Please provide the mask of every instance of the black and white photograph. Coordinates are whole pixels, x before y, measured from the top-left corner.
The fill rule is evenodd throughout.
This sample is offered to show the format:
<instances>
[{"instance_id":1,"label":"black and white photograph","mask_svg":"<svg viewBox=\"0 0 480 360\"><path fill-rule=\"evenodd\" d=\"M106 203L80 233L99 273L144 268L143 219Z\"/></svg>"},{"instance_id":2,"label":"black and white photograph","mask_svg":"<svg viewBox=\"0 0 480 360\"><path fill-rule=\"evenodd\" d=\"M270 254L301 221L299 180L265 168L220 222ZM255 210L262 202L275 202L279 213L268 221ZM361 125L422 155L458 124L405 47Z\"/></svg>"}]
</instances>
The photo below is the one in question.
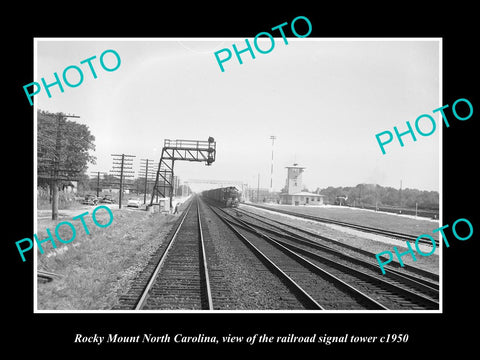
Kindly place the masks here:
<instances>
[{"instance_id":1,"label":"black and white photograph","mask_svg":"<svg viewBox=\"0 0 480 360\"><path fill-rule=\"evenodd\" d=\"M266 35L252 44L242 39L37 39L36 46L37 77L44 73L36 100L37 140L37 237L41 242L36 253L37 273L37 310L262 311L440 311L441 259L438 234L441 184L440 167L441 136L434 122L419 117L441 107L441 39L314 39L290 37L271 40ZM220 68L214 52L235 53L243 64L232 58ZM427 238L416 242L417 234L432 234ZM257 50L274 49L266 55Z\"/></svg>"},{"instance_id":2,"label":"black and white photograph","mask_svg":"<svg viewBox=\"0 0 480 360\"><path fill-rule=\"evenodd\" d=\"M9 313L6 346L18 350L29 346L53 357L75 355L169 356L265 355L289 354L327 359L347 355L421 357L474 349L477 333L469 327L475 313L478 235L476 158L478 99L473 10L462 4L426 9L404 3L378 8L370 4L339 5L336 10L315 6L285 4L267 12L241 4L212 8L207 5L175 12L139 3L115 11L100 4L87 11L51 10L53 5L42 3L11 15L19 26L6 32L5 54L5 171L4 188L6 269L4 298Z\"/></svg>"}]
</instances>

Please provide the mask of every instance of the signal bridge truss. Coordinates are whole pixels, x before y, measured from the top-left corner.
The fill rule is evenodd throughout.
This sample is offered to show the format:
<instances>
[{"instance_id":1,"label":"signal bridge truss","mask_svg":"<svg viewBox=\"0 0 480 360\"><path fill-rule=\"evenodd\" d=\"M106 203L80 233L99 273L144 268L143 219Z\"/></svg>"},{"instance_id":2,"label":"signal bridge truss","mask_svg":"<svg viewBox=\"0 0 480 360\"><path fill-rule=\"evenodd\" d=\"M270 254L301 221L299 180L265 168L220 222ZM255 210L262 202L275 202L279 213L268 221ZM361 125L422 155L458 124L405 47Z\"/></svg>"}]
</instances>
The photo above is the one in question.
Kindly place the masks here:
<instances>
[{"instance_id":1,"label":"signal bridge truss","mask_svg":"<svg viewBox=\"0 0 480 360\"><path fill-rule=\"evenodd\" d=\"M189 161L204 162L208 166L212 164L215 160L216 152L216 143L213 137L209 137L207 141L189 140L171 140L165 139L160 160L158 164L158 168L151 198L150 205L154 204L154 198L162 197L163 198L170 197L170 206L172 206L173 187L174 179L174 167L175 161Z\"/></svg>"}]
</instances>

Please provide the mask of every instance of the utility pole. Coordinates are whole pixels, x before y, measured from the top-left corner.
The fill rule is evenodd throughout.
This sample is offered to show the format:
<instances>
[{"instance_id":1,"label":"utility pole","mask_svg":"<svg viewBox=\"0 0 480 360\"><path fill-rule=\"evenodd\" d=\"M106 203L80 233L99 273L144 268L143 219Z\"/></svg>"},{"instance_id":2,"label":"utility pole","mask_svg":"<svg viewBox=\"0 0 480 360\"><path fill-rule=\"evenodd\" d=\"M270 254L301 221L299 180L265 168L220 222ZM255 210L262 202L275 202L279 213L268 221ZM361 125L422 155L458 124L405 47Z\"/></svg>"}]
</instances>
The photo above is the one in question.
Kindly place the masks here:
<instances>
[{"instance_id":1,"label":"utility pole","mask_svg":"<svg viewBox=\"0 0 480 360\"><path fill-rule=\"evenodd\" d=\"M61 114L57 114L57 127L55 147L55 153L54 164L53 175L51 183L52 189L52 220L58 220L58 184L59 166L60 160L61 142L61 138L62 128L65 122Z\"/></svg>"},{"instance_id":2,"label":"utility pole","mask_svg":"<svg viewBox=\"0 0 480 360\"><path fill-rule=\"evenodd\" d=\"M97 198L99 197L100 181L100 172L97 172L97 181L96 194Z\"/></svg>"},{"instance_id":3,"label":"utility pole","mask_svg":"<svg viewBox=\"0 0 480 360\"><path fill-rule=\"evenodd\" d=\"M362 196L362 192L363 184L360 184L359 189L359 207L361 206L363 208Z\"/></svg>"},{"instance_id":4,"label":"utility pole","mask_svg":"<svg viewBox=\"0 0 480 360\"><path fill-rule=\"evenodd\" d=\"M79 116L71 115L64 115L63 113L59 113L55 115L57 119L57 126L55 146L55 155L53 167L53 174L51 183L52 189L52 220L58 220L58 197L59 175L60 165L61 147L62 133L65 122L65 117L79 118Z\"/></svg>"},{"instance_id":5,"label":"utility pole","mask_svg":"<svg viewBox=\"0 0 480 360\"><path fill-rule=\"evenodd\" d=\"M103 172L96 171L98 172L91 172L91 174L96 174L97 178L96 192L96 196L99 197L100 183L100 174L106 174Z\"/></svg>"},{"instance_id":6,"label":"utility pole","mask_svg":"<svg viewBox=\"0 0 480 360\"><path fill-rule=\"evenodd\" d=\"M260 181L260 173L258 173L257 189L257 204L259 201L259 197Z\"/></svg>"},{"instance_id":7,"label":"utility pole","mask_svg":"<svg viewBox=\"0 0 480 360\"><path fill-rule=\"evenodd\" d=\"M400 180L400 184L399 197L399 206L401 209L402 205L402 180Z\"/></svg>"},{"instance_id":8,"label":"utility pole","mask_svg":"<svg viewBox=\"0 0 480 360\"><path fill-rule=\"evenodd\" d=\"M272 135L270 138L272 141L272 148L271 165L271 171L270 188L270 194L272 193L273 189L273 176L274 158L274 143L276 138L277 137Z\"/></svg>"},{"instance_id":9,"label":"utility pole","mask_svg":"<svg viewBox=\"0 0 480 360\"><path fill-rule=\"evenodd\" d=\"M122 204L123 186L123 178L124 164L124 160L125 156L123 153L121 156L121 160L120 177L119 196L119 209L121 209Z\"/></svg>"},{"instance_id":10,"label":"utility pole","mask_svg":"<svg viewBox=\"0 0 480 360\"><path fill-rule=\"evenodd\" d=\"M140 167L140 172L145 174L144 189L144 204L146 204L147 185L149 180L154 181L155 179L155 169L156 165L154 164L153 160L147 159L140 159L141 162Z\"/></svg>"},{"instance_id":11,"label":"utility pole","mask_svg":"<svg viewBox=\"0 0 480 360\"><path fill-rule=\"evenodd\" d=\"M122 206L122 200L124 184L123 183L124 177L134 177L133 164L133 159L134 155L116 154L110 154L114 157L113 162L113 166L111 172L115 175L120 176L119 185L119 210Z\"/></svg>"}]
</instances>

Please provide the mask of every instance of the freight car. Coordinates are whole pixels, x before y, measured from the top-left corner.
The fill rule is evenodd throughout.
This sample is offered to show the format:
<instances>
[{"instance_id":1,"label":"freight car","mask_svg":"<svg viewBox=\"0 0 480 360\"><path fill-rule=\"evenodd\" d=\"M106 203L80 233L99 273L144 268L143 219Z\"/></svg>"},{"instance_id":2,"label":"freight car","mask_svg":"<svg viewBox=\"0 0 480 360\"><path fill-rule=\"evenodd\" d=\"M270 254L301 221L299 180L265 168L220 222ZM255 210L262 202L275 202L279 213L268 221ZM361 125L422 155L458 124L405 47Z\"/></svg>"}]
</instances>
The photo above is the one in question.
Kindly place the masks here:
<instances>
[{"instance_id":1,"label":"freight car","mask_svg":"<svg viewBox=\"0 0 480 360\"><path fill-rule=\"evenodd\" d=\"M202 192L202 196L225 207L238 207L239 202L240 198L240 191L236 187L230 186L232 187L227 187L208 190Z\"/></svg>"}]
</instances>

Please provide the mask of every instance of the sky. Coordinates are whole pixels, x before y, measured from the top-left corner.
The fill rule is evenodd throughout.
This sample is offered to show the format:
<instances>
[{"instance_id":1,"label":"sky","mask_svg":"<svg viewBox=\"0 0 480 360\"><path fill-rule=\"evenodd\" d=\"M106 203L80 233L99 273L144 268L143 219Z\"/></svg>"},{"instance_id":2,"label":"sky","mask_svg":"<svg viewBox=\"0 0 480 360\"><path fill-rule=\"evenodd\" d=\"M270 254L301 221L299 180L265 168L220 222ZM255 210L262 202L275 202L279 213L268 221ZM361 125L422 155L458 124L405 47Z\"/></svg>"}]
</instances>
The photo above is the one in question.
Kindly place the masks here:
<instances>
[{"instance_id":1,"label":"sky","mask_svg":"<svg viewBox=\"0 0 480 360\"><path fill-rule=\"evenodd\" d=\"M209 136L215 137L217 149L216 160L210 167L203 163L175 162L175 172L182 181L190 179L239 180L256 188L259 176L261 188L269 188L272 151L272 135L277 136L273 148L274 156L273 189L278 191L285 185L286 168L295 162L304 167L303 182L310 191L331 186L354 186L360 183L374 183L384 186L411 188L440 191L441 122L439 113L433 114L432 110L441 106L441 44L439 39L350 39L288 38L288 46L281 37L275 39L275 47L269 54L261 54L253 48L256 58L252 59L248 52L242 54L243 65L234 56L223 64L226 72L221 72L213 52L236 45L240 49L245 48L245 38L167 39L58 39L36 38L35 81L54 82L54 71L61 77L64 69L73 64L83 69L84 80L77 88L64 85L64 93L53 85L50 99L44 90L34 97L35 108L52 112L62 112L79 116L75 121L87 125L95 138L97 164L89 166L89 171L108 172L112 167L112 154L135 154L134 167L140 169L140 158L159 160L164 139L207 140ZM387 154L383 155L375 138L375 134L398 127L401 132L407 130L406 120L414 126L416 117L429 113L437 122L437 130L431 136L423 137L418 135L415 143L408 135L404 137L405 147L400 147L397 140L386 146ZM109 72L103 70L99 62L100 55L107 49L114 49L122 59L119 69ZM93 78L87 64L79 63L95 55L93 63L98 78ZM116 61L111 53L104 57L107 66L113 67ZM258 42L261 49L269 49L269 39ZM75 71L69 71L69 80L76 83ZM426 123L420 127L426 132L430 126Z\"/></svg>"}]
</instances>

